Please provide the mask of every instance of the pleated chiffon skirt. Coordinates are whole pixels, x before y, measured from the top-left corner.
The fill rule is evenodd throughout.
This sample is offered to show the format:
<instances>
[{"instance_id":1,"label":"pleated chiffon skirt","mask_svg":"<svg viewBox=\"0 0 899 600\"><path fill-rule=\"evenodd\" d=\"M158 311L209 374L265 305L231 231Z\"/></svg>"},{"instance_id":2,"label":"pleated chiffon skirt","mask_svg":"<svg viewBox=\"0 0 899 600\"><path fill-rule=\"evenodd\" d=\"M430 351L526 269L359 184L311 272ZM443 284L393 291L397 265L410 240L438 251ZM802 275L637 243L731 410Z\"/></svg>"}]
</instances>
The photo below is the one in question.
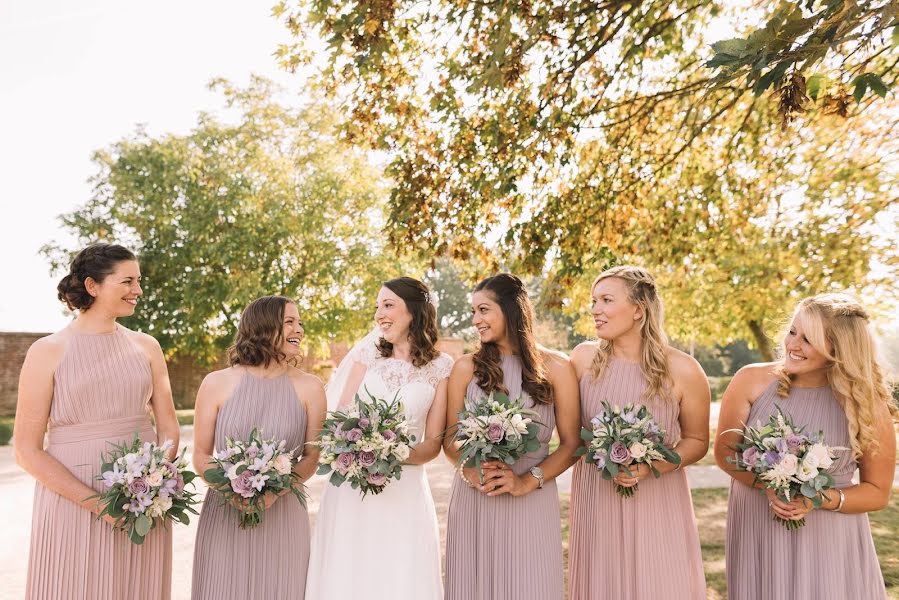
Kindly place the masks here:
<instances>
[{"instance_id":1,"label":"pleated chiffon skirt","mask_svg":"<svg viewBox=\"0 0 899 600\"><path fill-rule=\"evenodd\" d=\"M26 594L27 600L118 600L125 599L150 600L169 599L171 595L172 528L158 525L149 534L142 545L133 544L124 531L117 531L82 507L36 483L33 507L31 543ZM51 428L47 451L84 483L99 491L102 483L95 479L100 473L101 455L111 449L110 443L131 442L136 433L145 441L156 441L156 435L146 415Z\"/></svg>"}]
</instances>

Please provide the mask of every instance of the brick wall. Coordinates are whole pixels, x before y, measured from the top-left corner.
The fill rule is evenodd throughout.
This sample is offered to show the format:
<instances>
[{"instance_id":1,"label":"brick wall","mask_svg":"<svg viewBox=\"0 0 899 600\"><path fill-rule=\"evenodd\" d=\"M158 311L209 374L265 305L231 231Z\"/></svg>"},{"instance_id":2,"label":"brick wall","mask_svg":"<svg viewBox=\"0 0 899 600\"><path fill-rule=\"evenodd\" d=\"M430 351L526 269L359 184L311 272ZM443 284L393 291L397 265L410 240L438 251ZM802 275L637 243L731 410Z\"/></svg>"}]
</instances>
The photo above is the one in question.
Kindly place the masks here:
<instances>
[{"instance_id":1,"label":"brick wall","mask_svg":"<svg viewBox=\"0 0 899 600\"><path fill-rule=\"evenodd\" d=\"M33 342L40 338L45 337L49 333L36 333L0 332L0 416L14 416L17 398L18 380L20 371L27 351Z\"/></svg>"},{"instance_id":2,"label":"brick wall","mask_svg":"<svg viewBox=\"0 0 899 600\"><path fill-rule=\"evenodd\" d=\"M14 416L17 397L18 376L27 350L34 341L49 334L43 333L20 333L0 332L0 416ZM199 367L188 359L169 361L168 368L176 408L192 408L199 385L210 369ZM332 344L330 348L330 358L326 359L317 358L314 354L306 356L300 366L304 370L314 373L326 382L332 370L346 354L349 349L347 344ZM438 348L456 358L463 354L463 341L454 339L443 339L438 342Z\"/></svg>"}]
</instances>

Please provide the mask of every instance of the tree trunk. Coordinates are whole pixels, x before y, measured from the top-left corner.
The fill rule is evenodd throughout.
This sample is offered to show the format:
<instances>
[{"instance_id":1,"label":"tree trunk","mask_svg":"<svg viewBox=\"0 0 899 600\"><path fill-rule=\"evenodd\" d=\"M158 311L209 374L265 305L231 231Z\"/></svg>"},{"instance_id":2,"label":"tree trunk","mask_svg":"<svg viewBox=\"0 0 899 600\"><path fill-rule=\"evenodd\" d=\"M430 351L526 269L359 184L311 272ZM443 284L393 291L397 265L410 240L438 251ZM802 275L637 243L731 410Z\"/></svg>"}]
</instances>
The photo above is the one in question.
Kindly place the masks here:
<instances>
[{"instance_id":1,"label":"tree trunk","mask_svg":"<svg viewBox=\"0 0 899 600\"><path fill-rule=\"evenodd\" d=\"M759 351L762 356L764 361L769 362L774 361L774 352L771 341L765 334L760 322L755 320L749 320L747 324L753 335Z\"/></svg>"}]
</instances>

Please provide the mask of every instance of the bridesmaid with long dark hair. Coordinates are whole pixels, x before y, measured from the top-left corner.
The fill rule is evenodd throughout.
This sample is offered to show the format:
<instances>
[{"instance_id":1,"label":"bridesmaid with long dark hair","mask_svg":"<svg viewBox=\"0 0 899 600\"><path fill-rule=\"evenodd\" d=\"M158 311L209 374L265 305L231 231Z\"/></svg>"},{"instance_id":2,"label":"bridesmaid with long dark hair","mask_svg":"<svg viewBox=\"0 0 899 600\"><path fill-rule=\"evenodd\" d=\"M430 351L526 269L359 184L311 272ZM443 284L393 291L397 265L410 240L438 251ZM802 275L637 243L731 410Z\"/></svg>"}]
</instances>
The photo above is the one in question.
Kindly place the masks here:
<instances>
[{"instance_id":1,"label":"bridesmaid with long dark hair","mask_svg":"<svg viewBox=\"0 0 899 600\"><path fill-rule=\"evenodd\" d=\"M174 442L168 457L174 458L180 438L164 356L157 341L149 335L132 331L118 324L117 319L132 315L141 295L140 270L135 255L120 245L96 244L79 251L58 287L58 298L78 314L73 322L62 330L35 342L28 351L20 376L15 429L15 449L18 464L36 479L26 599L166 599L171 596L171 527L154 527L141 546L132 543L124 532L113 530L114 520L107 515L100 521L96 516L101 508L91 496L102 489L98 477L102 453L110 450L110 443L131 442L136 432L144 441ZM50 443L44 448L45 432Z\"/></svg>"},{"instance_id":2,"label":"bridesmaid with long dark hair","mask_svg":"<svg viewBox=\"0 0 899 600\"><path fill-rule=\"evenodd\" d=\"M264 439L283 440L302 457L293 469L304 482L315 472L319 453L313 442L321 429L325 413L324 389L319 379L296 368L291 364L299 354L304 331L296 304L284 296L265 296L250 303L243 311L234 344L229 351L230 367L206 375L196 399L194 466L201 475L208 467L214 450L224 450L227 438L246 440L254 428L260 430ZM220 494L210 486L201 511L194 552L192 599L290 598L300 600L304 598L310 547L310 524L306 507L291 493L266 492L264 520L254 528L240 529L238 525L240 504L225 504Z\"/></svg>"},{"instance_id":3,"label":"bridesmaid with long dark hair","mask_svg":"<svg viewBox=\"0 0 899 600\"><path fill-rule=\"evenodd\" d=\"M473 323L479 332L480 346L476 352L458 359L448 379L447 431L453 432L461 410L483 400L490 392L506 392L512 399L522 395L526 407L538 412L540 448L510 465L495 461L483 464L482 473L475 469L462 469L453 482L448 511L445 586L446 599L540 600L559 599L564 595L560 511L555 478L575 462L574 453L579 443L578 393L574 372L564 355L538 347L533 332L534 311L521 280L510 274L500 274L480 282L472 293ZM447 456L458 465L459 445L449 433L443 443ZM554 427L558 431L560 446L550 454L548 446Z\"/></svg>"},{"instance_id":4,"label":"bridesmaid with long dark hair","mask_svg":"<svg viewBox=\"0 0 899 600\"><path fill-rule=\"evenodd\" d=\"M887 597L867 514L888 506L894 475L896 443L893 416L895 410L864 307L855 299L845 294L825 294L801 300L783 337L783 356L778 362L749 365L737 372L723 396L714 453L719 466L733 478L729 495L726 549L728 596L733 600L790 600L803 597L825 600L881 600ZM736 471L732 462L744 423L765 422L779 407L809 434L823 431L825 444L845 448L826 470L834 479L836 488L821 495L823 502L818 510L802 496L788 503L781 500L770 490L757 489L752 473ZM786 520L805 519L806 525L792 532L773 519L774 515ZM857 467L859 472L858 484L851 481Z\"/></svg>"},{"instance_id":5,"label":"bridesmaid with long dark hair","mask_svg":"<svg viewBox=\"0 0 899 600\"><path fill-rule=\"evenodd\" d=\"M706 596L700 545L687 478L682 468L701 459L708 452L710 390L704 373L695 359L669 346L663 327L663 306L651 273L639 267L619 266L605 271L593 282L591 312L599 341L582 343L570 354L580 382L582 426L590 428L590 420L602 410L602 401L618 406L633 403L645 405L666 434L664 442L681 456L680 466L660 460L653 463L662 476L656 480L645 464L631 469L631 476L622 470L613 481L603 480L595 465L581 461L574 467L571 498L570 593L571 600L643 600L659 598L674 600L703 600ZM628 499L615 492L615 484L631 488L639 483L639 489Z\"/></svg>"}]
</instances>

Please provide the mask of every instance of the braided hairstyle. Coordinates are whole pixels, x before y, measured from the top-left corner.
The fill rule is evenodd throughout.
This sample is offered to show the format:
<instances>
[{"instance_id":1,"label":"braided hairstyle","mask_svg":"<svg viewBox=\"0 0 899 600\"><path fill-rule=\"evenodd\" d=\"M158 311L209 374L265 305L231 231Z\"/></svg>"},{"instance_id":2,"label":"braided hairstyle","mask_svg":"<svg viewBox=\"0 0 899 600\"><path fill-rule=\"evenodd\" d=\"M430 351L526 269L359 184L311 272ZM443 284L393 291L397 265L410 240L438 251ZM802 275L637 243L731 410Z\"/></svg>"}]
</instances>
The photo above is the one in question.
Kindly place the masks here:
<instances>
[{"instance_id":1,"label":"braided hairstyle","mask_svg":"<svg viewBox=\"0 0 899 600\"><path fill-rule=\"evenodd\" d=\"M658 295L653 275L646 269L635 266L621 265L609 269L601 273L593 282L591 290L603 279L614 277L624 282L627 288L629 301L643 309L643 317L639 325L641 336L641 370L648 383L643 398L649 399L657 395L663 399L670 399L670 390L671 380L668 363L667 352L669 345L667 336L664 331L664 311L662 301ZM598 380L611 358L614 341L600 339L591 367L592 376Z\"/></svg>"},{"instance_id":2,"label":"braided hairstyle","mask_svg":"<svg viewBox=\"0 0 899 600\"><path fill-rule=\"evenodd\" d=\"M86 310L94 303L94 297L89 294L85 286L86 279L90 278L100 284L107 276L114 272L117 264L124 261L136 261L136 255L121 245L104 243L96 243L86 247L79 252L71 262L69 273L61 279L57 287L58 299L66 304L70 310Z\"/></svg>"},{"instance_id":3,"label":"braided hairstyle","mask_svg":"<svg viewBox=\"0 0 899 600\"><path fill-rule=\"evenodd\" d=\"M895 418L897 410L892 400L885 367L878 361L875 339L869 328L869 315L860 302L848 294L828 293L804 299L797 306L793 318L801 320L803 330L810 344L829 361L827 373L828 382L846 414L853 456L857 459L866 451L877 447L875 408L885 403ZM774 370L779 379L778 396L788 397L793 378L785 371L783 358ZM789 322L785 329L789 331Z\"/></svg>"}]
</instances>

